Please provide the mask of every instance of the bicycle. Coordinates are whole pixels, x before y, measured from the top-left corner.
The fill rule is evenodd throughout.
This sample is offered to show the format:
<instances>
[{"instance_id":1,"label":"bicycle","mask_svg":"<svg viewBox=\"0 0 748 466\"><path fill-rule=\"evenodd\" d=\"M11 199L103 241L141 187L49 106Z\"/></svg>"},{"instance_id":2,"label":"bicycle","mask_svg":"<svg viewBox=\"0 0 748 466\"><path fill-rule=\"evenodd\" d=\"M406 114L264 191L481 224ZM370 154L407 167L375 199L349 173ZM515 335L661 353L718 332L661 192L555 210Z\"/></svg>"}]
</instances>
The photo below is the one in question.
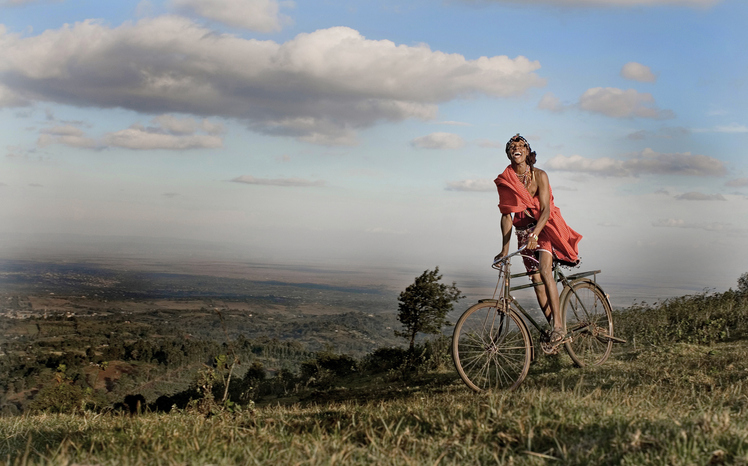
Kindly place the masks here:
<instances>
[{"instance_id":1,"label":"bicycle","mask_svg":"<svg viewBox=\"0 0 748 466\"><path fill-rule=\"evenodd\" d=\"M531 361L535 359L535 349L530 332L525 320L531 323L539 332L541 349L547 354L555 354L560 348L550 342L551 327L543 328L519 303L511 294L512 291L540 286L542 282L510 287L511 279L530 275L526 272L512 275L510 271L510 259L523 251L524 247L494 262L491 266L500 272L493 298L480 300L464 312L455 325L452 342L452 353L455 366L462 380L472 389L478 392L489 389L516 389L527 376ZM611 354L613 343L625 343L623 339L615 337L610 303L607 296L596 280L599 270L576 273L566 276L559 269L559 264L554 261L553 270L555 281L563 284L563 289L559 297L561 311L566 323L567 332L563 340L565 349L575 364L580 367L603 364ZM495 298L500 287L502 291L498 299Z\"/></svg>"}]
</instances>

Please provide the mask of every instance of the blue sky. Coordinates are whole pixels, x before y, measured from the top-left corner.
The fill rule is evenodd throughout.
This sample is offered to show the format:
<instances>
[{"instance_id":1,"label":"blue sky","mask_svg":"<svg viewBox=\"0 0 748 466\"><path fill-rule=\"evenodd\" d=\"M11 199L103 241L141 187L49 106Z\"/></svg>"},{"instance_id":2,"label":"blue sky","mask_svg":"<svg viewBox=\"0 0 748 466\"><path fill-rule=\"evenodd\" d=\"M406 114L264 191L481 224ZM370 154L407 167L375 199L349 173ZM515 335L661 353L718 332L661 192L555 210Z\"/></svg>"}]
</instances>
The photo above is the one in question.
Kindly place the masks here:
<instances>
[{"instance_id":1,"label":"blue sky","mask_svg":"<svg viewBox=\"0 0 748 466\"><path fill-rule=\"evenodd\" d=\"M328 267L374 267L417 273L438 264L448 278L492 276L486 264L500 248L498 199L491 180L506 167L503 143L518 131L529 139L568 223L585 237L579 245L584 267L604 269L607 282L627 298L676 295L705 288L728 289L747 268L748 142L748 36L748 3L737 0L338 1L216 0L88 1L0 0L0 229L6 250L33 246L38 234L158 238L226 244L240 260Z\"/></svg>"}]
</instances>

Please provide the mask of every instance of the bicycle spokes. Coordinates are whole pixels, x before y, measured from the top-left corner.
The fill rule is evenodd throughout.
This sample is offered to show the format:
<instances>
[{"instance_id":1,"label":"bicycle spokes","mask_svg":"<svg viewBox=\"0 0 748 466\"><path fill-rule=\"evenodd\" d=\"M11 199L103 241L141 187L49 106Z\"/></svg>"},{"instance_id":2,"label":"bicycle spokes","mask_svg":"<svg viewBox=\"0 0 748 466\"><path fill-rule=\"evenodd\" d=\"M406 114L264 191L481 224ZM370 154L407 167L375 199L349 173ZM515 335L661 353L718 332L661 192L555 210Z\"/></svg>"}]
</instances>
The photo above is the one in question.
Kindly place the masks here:
<instances>
[{"instance_id":1,"label":"bicycle spokes","mask_svg":"<svg viewBox=\"0 0 748 466\"><path fill-rule=\"evenodd\" d=\"M466 311L456 325L453 340L453 354L457 370L468 385L478 391L490 388L512 388L518 385L526 374L529 363L530 348L529 334L521 321L513 312L506 313L495 305L487 304L479 304Z\"/></svg>"}]
</instances>

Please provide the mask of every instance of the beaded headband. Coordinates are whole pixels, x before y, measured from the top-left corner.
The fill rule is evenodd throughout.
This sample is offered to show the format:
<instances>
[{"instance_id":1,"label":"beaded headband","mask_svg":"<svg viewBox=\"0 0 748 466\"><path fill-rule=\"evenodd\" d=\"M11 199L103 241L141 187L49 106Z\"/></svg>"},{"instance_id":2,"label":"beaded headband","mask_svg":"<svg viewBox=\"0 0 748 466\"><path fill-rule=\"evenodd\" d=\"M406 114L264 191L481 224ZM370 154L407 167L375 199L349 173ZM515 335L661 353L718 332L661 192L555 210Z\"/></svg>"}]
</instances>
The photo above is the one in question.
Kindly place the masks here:
<instances>
[{"instance_id":1,"label":"beaded headband","mask_svg":"<svg viewBox=\"0 0 748 466\"><path fill-rule=\"evenodd\" d=\"M522 141L527 146L528 152L532 153L532 151L531 147L528 141L522 136L518 133L516 135L510 138L506 145L505 151L508 155L510 150L510 146L513 142Z\"/></svg>"}]
</instances>

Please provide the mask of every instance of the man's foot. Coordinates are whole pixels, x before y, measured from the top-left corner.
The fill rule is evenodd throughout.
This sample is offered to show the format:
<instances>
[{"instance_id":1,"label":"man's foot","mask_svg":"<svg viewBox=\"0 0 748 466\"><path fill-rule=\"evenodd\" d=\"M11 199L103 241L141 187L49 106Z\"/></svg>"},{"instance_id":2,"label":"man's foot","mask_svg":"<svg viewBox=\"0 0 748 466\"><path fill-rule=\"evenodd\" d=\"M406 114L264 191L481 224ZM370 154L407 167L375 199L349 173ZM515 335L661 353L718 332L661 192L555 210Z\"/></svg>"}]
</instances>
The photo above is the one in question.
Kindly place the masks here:
<instances>
[{"instance_id":1,"label":"man's foot","mask_svg":"<svg viewBox=\"0 0 748 466\"><path fill-rule=\"evenodd\" d=\"M554 329L550 335L550 343L553 348L558 347L567 342L570 341L570 337L561 329Z\"/></svg>"},{"instance_id":2,"label":"man's foot","mask_svg":"<svg viewBox=\"0 0 748 466\"><path fill-rule=\"evenodd\" d=\"M562 345L569 341L571 341L571 337L566 334L562 330L558 329L546 334L548 339L544 341L541 340L541 348L543 352L550 355L558 353Z\"/></svg>"}]
</instances>

